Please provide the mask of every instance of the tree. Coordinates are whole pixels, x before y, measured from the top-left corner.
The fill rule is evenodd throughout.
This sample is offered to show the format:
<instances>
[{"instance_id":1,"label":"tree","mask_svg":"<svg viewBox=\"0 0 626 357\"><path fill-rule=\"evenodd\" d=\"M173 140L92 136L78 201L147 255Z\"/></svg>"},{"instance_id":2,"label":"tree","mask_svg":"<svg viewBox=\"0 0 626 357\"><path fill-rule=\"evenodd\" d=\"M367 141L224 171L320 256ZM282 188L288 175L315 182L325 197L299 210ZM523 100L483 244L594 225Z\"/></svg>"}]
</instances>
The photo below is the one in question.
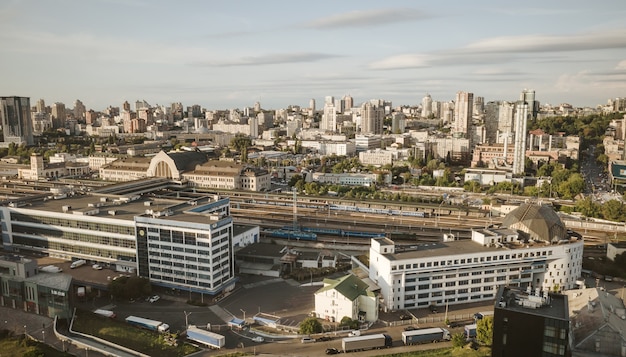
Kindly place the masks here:
<instances>
[{"instance_id":1,"label":"tree","mask_svg":"<svg viewBox=\"0 0 626 357\"><path fill-rule=\"evenodd\" d=\"M493 339L493 316L486 316L477 321L477 340L485 345L491 346Z\"/></svg>"},{"instance_id":2,"label":"tree","mask_svg":"<svg viewBox=\"0 0 626 357\"><path fill-rule=\"evenodd\" d=\"M349 317L348 316L344 316L341 320L340 325L345 326L347 326L352 329L357 329L359 324L357 320L353 320Z\"/></svg>"},{"instance_id":3,"label":"tree","mask_svg":"<svg viewBox=\"0 0 626 357\"><path fill-rule=\"evenodd\" d=\"M462 347L467 343L465 335L462 333L457 333L453 335L452 336L452 342L454 347Z\"/></svg>"},{"instance_id":4,"label":"tree","mask_svg":"<svg viewBox=\"0 0 626 357\"><path fill-rule=\"evenodd\" d=\"M119 278L110 282L109 285L109 290L114 297L125 299L138 297L144 295L150 295L152 291L150 283L147 279L141 277L135 276L131 276L133 277Z\"/></svg>"},{"instance_id":5,"label":"tree","mask_svg":"<svg viewBox=\"0 0 626 357\"><path fill-rule=\"evenodd\" d=\"M300 323L300 333L308 335L322 332L322 325L318 320L318 319L313 317L309 317L304 320Z\"/></svg>"}]
</instances>

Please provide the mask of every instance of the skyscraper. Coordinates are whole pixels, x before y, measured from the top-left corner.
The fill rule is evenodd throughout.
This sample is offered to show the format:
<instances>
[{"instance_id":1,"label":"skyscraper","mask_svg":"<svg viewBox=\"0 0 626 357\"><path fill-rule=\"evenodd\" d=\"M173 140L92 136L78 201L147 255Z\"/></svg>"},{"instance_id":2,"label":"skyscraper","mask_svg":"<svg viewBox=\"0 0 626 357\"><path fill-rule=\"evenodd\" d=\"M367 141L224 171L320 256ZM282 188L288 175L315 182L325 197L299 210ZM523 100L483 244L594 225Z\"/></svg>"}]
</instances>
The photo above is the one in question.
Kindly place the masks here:
<instances>
[{"instance_id":1,"label":"skyscraper","mask_svg":"<svg viewBox=\"0 0 626 357\"><path fill-rule=\"evenodd\" d=\"M362 119L361 128L361 134L383 134L383 124L385 113L383 107L375 106L371 101L363 104L361 114Z\"/></svg>"},{"instance_id":2,"label":"skyscraper","mask_svg":"<svg viewBox=\"0 0 626 357\"><path fill-rule=\"evenodd\" d=\"M432 99L429 93L422 99L422 106L421 117L426 118L427 118L433 113L432 109Z\"/></svg>"},{"instance_id":3,"label":"skyscraper","mask_svg":"<svg viewBox=\"0 0 626 357\"><path fill-rule=\"evenodd\" d=\"M515 142L513 164L513 175L524 175L526 151L526 143L527 121L529 109L528 103L519 100L516 105L515 118Z\"/></svg>"},{"instance_id":4,"label":"skyscraper","mask_svg":"<svg viewBox=\"0 0 626 357\"><path fill-rule=\"evenodd\" d=\"M64 103L57 102L52 105L52 114L51 112L52 125L54 129L63 128L65 127L66 113L66 109Z\"/></svg>"},{"instance_id":5,"label":"skyscraper","mask_svg":"<svg viewBox=\"0 0 626 357\"><path fill-rule=\"evenodd\" d=\"M0 117L2 128L2 140L0 145L7 148L10 143L30 145L34 145L32 122L30 112L30 97L21 97L13 96L11 97L0 97Z\"/></svg>"},{"instance_id":6,"label":"skyscraper","mask_svg":"<svg viewBox=\"0 0 626 357\"><path fill-rule=\"evenodd\" d=\"M455 107L455 111L454 113L455 117L453 127L452 129L453 135L456 135L464 137L467 135L472 118L473 108L473 93L460 91L456 93Z\"/></svg>"}]
</instances>

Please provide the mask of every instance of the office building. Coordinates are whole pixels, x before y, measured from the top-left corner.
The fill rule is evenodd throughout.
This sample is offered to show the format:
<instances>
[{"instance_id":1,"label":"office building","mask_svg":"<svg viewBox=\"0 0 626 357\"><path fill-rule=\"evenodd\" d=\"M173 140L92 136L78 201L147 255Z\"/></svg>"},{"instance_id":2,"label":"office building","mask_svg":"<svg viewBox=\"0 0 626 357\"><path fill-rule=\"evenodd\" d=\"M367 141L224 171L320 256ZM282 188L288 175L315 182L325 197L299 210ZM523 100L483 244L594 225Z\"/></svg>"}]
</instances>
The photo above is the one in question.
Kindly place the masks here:
<instances>
[{"instance_id":1,"label":"office building","mask_svg":"<svg viewBox=\"0 0 626 357\"><path fill-rule=\"evenodd\" d=\"M142 277L149 278L151 283L168 288L213 295L232 288L235 284L233 250L235 245L233 238L233 225L228 198L197 193L187 188L171 189L177 185L165 178L155 178L112 185L88 192L67 191L61 194L12 201L8 206L0 207L0 213L3 221L2 232L4 249L13 252L29 252L67 260L83 259L91 263L97 263L118 272L134 273Z\"/></svg>"},{"instance_id":2,"label":"office building","mask_svg":"<svg viewBox=\"0 0 626 357\"><path fill-rule=\"evenodd\" d=\"M389 310L493 300L499 286L505 285L536 289L543 291L560 291L575 288L577 278L581 276L583 245L583 240L570 238L561 220L551 207L534 204L523 204L505 216L500 228L473 230L471 239L456 239L453 234L445 234L442 242L417 244L409 247L396 245L390 238L371 239L369 270L369 278L378 285L383 307Z\"/></svg>"},{"instance_id":3,"label":"office building","mask_svg":"<svg viewBox=\"0 0 626 357\"><path fill-rule=\"evenodd\" d=\"M18 145L34 145L32 122L30 111L30 98L26 97L10 96L8 97L0 97L0 121L2 128L2 137L0 143L1 147L7 147L12 143Z\"/></svg>"},{"instance_id":4,"label":"office building","mask_svg":"<svg viewBox=\"0 0 626 357\"><path fill-rule=\"evenodd\" d=\"M422 104L421 117L426 118L430 117L433 113L433 102L431 97L428 93L422 100Z\"/></svg>"},{"instance_id":5,"label":"office building","mask_svg":"<svg viewBox=\"0 0 626 357\"><path fill-rule=\"evenodd\" d=\"M51 112L52 125L54 129L65 128L66 114L66 108L64 103L57 102L52 105Z\"/></svg>"},{"instance_id":6,"label":"office building","mask_svg":"<svg viewBox=\"0 0 626 357\"><path fill-rule=\"evenodd\" d=\"M552 293L546 290L533 289L529 286L525 289L519 289L506 286L501 286L495 299L493 334L492 357L512 357L543 356L547 357L572 356L568 300L566 295Z\"/></svg>"}]
</instances>

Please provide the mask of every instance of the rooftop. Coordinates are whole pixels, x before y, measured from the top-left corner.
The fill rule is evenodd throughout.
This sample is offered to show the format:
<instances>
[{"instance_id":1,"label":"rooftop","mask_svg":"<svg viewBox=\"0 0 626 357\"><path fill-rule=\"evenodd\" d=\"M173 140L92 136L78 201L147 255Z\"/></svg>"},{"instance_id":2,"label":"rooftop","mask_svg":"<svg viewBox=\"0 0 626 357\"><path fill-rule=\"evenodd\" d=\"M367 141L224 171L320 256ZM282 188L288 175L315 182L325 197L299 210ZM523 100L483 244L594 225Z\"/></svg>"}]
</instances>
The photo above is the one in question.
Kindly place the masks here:
<instances>
[{"instance_id":1,"label":"rooftop","mask_svg":"<svg viewBox=\"0 0 626 357\"><path fill-rule=\"evenodd\" d=\"M554 319L569 320L568 300L567 295L557 294L546 291L541 291L537 290L533 291L529 289L523 290L506 286L502 286L499 290L495 300L495 308L499 309L523 312L523 313L537 315L554 318Z\"/></svg>"}]
</instances>

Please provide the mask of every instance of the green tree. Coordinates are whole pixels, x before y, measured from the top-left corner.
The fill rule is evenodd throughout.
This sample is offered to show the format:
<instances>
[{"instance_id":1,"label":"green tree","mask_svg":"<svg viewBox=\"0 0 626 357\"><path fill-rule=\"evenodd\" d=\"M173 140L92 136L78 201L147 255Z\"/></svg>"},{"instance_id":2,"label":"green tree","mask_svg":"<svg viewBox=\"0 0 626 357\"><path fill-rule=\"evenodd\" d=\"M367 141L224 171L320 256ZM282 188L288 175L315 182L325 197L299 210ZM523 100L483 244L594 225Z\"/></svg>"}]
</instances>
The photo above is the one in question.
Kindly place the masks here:
<instances>
[{"instance_id":1,"label":"green tree","mask_svg":"<svg viewBox=\"0 0 626 357\"><path fill-rule=\"evenodd\" d=\"M322 332L322 325L317 318L311 317L309 317L302 321L300 325L300 333L308 335Z\"/></svg>"},{"instance_id":2,"label":"green tree","mask_svg":"<svg viewBox=\"0 0 626 357\"><path fill-rule=\"evenodd\" d=\"M624 214L624 206L622 202L618 200L610 200L601 206L601 210L603 218L608 220L615 221L622 221Z\"/></svg>"},{"instance_id":3,"label":"green tree","mask_svg":"<svg viewBox=\"0 0 626 357\"><path fill-rule=\"evenodd\" d=\"M115 279L109 283L109 290L111 294L115 297L125 299L133 298L141 296L150 295L152 291L150 283L147 279L141 277L135 276L130 277L122 278Z\"/></svg>"},{"instance_id":4,"label":"green tree","mask_svg":"<svg viewBox=\"0 0 626 357\"><path fill-rule=\"evenodd\" d=\"M340 324L342 326L346 326L352 329L357 329L359 324L360 323L356 320L354 320L347 316L345 316L341 319Z\"/></svg>"},{"instance_id":5,"label":"green tree","mask_svg":"<svg viewBox=\"0 0 626 357\"><path fill-rule=\"evenodd\" d=\"M452 335L452 342L454 347L462 347L467 343L465 335L462 333L457 333Z\"/></svg>"},{"instance_id":6,"label":"green tree","mask_svg":"<svg viewBox=\"0 0 626 357\"><path fill-rule=\"evenodd\" d=\"M478 320L476 334L477 332L477 340L484 345L491 346L493 339L493 316L486 316L482 319Z\"/></svg>"}]
</instances>

